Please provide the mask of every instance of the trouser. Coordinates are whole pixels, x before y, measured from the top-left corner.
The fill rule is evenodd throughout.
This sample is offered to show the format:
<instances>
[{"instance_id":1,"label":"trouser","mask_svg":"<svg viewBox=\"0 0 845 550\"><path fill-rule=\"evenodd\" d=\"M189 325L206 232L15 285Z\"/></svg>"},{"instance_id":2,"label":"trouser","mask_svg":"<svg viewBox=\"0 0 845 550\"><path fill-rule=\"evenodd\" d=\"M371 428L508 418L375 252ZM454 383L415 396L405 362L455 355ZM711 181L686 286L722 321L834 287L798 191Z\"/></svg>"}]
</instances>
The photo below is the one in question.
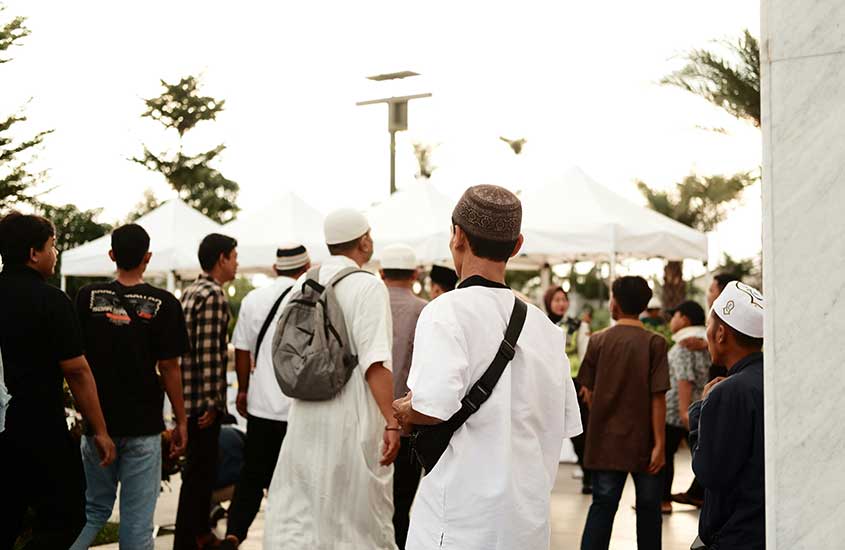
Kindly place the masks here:
<instances>
[{"instance_id":1,"label":"trouser","mask_svg":"<svg viewBox=\"0 0 845 550\"><path fill-rule=\"evenodd\" d=\"M111 515L117 494L118 483L120 483L120 516L119 535L120 547L135 550L152 550L154 546L153 533L155 508L161 486L161 435L113 438L116 448L116 461L103 468L92 437L83 437L81 444L82 454L87 484L86 495L86 525L70 550L87 550Z\"/></svg>"},{"instance_id":2,"label":"trouser","mask_svg":"<svg viewBox=\"0 0 845 550\"><path fill-rule=\"evenodd\" d=\"M593 470L593 501L589 510L581 543L581 550L608 550L614 519L627 477L629 472ZM661 550L662 520L660 506L661 502L662 478L660 474L654 476L646 473L632 473L636 490L636 514L637 546L639 550Z\"/></svg>"},{"instance_id":3,"label":"trouser","mask_svg":"<svg viewBox=\"0 0 845 550\"><path fill-rule=\"evenodd\" d=\"M247 422L247 435L244 452L244 461L239 480L228 511L227 534L235 536L241 542L246 539L248 531L258 512L264 495L264 490L269 487L276 465L281 447L287 428L287 422L271 420L248 415Z\"/></svg>"},{"instance_id":4,"label":"trouser","mask_svg":"<svg viewBox=\"0 0 845 550\"><path fill-rule=\"evenodd\" d=\"M685 428L674 426L666 424L665 449L665 465L663 471L664 486L662 500L665 502L671 502L672 486L674 478L674 458L681 442L687 438L689 433Z\"/></svg>"},{"instance_id":5,"label":"trouser","mask_svg":"<svg viewBox=\"0 0 845 550\"><path fill-rule=\"evenodd\" d=\"M28 543L22 547L28 550L44 550L67 549L75 540L85 524L85 480L79 447L67 431L56 429L54 433L23 434L10 432L7 425L7 431L0 435L0 455L3 465L0 475L4 495L0 499L0 550L11 550L23 528L24 517L30 507L34 514Z\"/></svg>"},{"instance_id":6,"label":"trouser","mask_svg":"<svg viewBox=\"0 0 845 550\"><path fill-rule=\"evenodd\" d=\"M584 468L584 460L586 445L586 440L587 428L589 417L589 408L584 400L579 395L577 396L582 425L582 433L572 438L571 439L578 461L578 465L582 468L583 473L582 482L582 486L586 488L591 486L591 471ZM574 378L573 381L577 395L581 386Z\"/></svg>"},{"instance_id":7,"label":"trouser","mask_svg":"<svg viewBox=\"0 0 845 550\"><path fill-rule=\"evenodd\" d=\"M422 475L422 468L416 460L411 448L410 438L402 437L399 453L394 463L394 473L393 490L394 510L393 521L396 543L400 550L404 550L408 534L410 510Z\"/></svg>"},{"instance_id":8,"label":"trouser","mask_svg":"<svg viewBox=\"0 0 845 550\"><path fill-rule=\"evenodd\" d=\"M194 414L188 420L188 442L185 462L181 474L182 481L177 512L174 542L174 550L195 550L197 538L210 533L209 516L212 494L217 472L221 412L218 410L217 417L211 426L201 429L198 424L199 415Z\"/></svg>"}]
</instances>

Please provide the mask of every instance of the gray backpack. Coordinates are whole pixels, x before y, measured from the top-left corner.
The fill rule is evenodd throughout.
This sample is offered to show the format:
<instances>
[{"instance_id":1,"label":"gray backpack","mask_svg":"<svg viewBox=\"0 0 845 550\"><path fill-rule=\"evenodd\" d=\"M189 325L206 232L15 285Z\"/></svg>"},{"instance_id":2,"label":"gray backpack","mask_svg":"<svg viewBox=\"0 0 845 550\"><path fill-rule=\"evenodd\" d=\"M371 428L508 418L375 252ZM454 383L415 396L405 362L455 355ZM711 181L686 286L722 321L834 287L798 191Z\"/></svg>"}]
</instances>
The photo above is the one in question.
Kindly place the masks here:
<instances>
[{"instance_id":1,"label":"gray backpack","mask_svg":"<svg viewBox=\"0 0 845 550\"><path fill-rule=\"evenodd\" d=\"M273 341L272 354L276 378L283 393L292 398L313 401L329 400L338 394L350 378L358 363L357 356L352 355L349 345L345 320L335 295L334 287L350 274L370 272L350 267L340 271L324 286L319 284L319 267L308 271L306 279L299 289L294 289L278 323Z\"/></svg>"}]
</instances>

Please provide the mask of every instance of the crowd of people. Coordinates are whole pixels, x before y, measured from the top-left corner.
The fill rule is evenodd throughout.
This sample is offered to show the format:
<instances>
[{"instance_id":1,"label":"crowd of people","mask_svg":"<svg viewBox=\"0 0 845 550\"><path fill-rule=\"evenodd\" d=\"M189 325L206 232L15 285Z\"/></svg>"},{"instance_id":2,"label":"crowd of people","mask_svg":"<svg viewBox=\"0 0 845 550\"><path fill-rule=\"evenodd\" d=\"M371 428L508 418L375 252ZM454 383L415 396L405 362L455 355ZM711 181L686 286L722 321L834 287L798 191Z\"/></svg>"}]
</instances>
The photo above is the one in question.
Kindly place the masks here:
<instances>
[{"instance_id":1,"label":"crowd of people","mask_svg":"<svg viewBox=\"0 0 845 550\"><path fill-rule=\"evenodd\" d=\"M229 507L225 537L219 539L209 524L222 424L226 415L230 309L224 286L238 271L237 240L211 233L197 247L202 274L182 291L180 298L143 280L151 258L149 234L136 223L114 229L109 254L117 269L114 281L86 285L73 300L46 282L56 265L55 229L48 219L12 212L0 220L0 299L0 414L0 452L6 497L0 501L0 550L12 549L31 509L28 549L87 549L111 515L119 490L121 549L151 549L163 460L184 456L173 549L237 548L246 538L267 494L263 544L266 549L543 549L550 544L550 497L564 440L571 437L583 472L582 493L593 495L580 546L584 550L607 549L622 491L629 473L636 487L637 539L639 549L661 549L662 518L676 501L701 506L699 537L692 548L764 549L762 338L764 301L758 290L718 276L708 296L709 313L692 300L647 317L651 323L668 320L674 346L640 319L655 305L650 285L640 276L620 277L613 282L610 303L612 327L590 334L590 310L577 321L568 318L569 295L561 286L547 290L540 308L526 302L505 283L506 264L522 248L522 205L513 193L492 185L468 188L453 211L450 247L454 268L432 267L428 303L413 292L421 272L413 249L400 244L382 249L378 274L362 269L374 259L374 236L365 215L351 209L336 210L325 219L325 241L331 257L316 267L301 243L282 243L272 259L276 279L244 297L231 339L238 382L235 408L247 420L243 463ZM674 455L687 439L696 480L687 492L672 494ZM64 381L86 423L81 443L72 440L65 421ZM174 426L162 439L164 393L171 404ZM579 358L571 371L567 352Z\"/></svg>"}]
</instances>

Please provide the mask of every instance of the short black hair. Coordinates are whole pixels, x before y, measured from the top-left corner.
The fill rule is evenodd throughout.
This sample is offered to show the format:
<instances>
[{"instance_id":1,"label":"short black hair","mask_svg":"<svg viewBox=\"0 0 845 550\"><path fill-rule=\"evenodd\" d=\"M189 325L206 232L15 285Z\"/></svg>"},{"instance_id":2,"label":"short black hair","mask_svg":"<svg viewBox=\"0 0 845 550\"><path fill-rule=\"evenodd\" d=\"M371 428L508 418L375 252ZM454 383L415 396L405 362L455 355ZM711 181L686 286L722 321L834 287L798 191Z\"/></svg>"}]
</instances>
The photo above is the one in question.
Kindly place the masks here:
<instances>
[{"instance_id":1,"label":"short black hair","mask_svg":"<svg viewBox=\"0 0 845 550\"><path fill-rule=\"evenodd\" d=\"M667 313L673 315L677 312L687 318L690 322L692 326L700 326L705 324L705 313L703 308L695 301L688 300L683 302L674 308L670 309Z\"/></svg>"},{"instance_id":2,"label":"short black hair","mask_svg":"<svg viewBox=\"0 0 845 550\"><path fill-rule=\"evenodd\" d=\"M4 265L8 266L15 265L25 265L30 258L31 249L42 251L49 239L57 235L53 223L44 217L33 215L25 215L13 210L0 221L0 252Z\"/></svg>"},{"instance_id":3,"label":"short black hair","mask_svg":"<svg viewBox=\"0 0 845 550\"><path fill-rule=\"evenodd\" d=\"M712 315L714 322L724 327L724 328L732 333L735 339L740 346L747 349L753 349L757 350L762 349L764 342L763 338L754 338L736 330L725 322L714 312Z\"/></svg>"},{"instance_id":4,"label":"short black hair","mask_svg":"<svg viewBox=\"0 0 845 550\"><path fill-rule=\"evenodd\" d=\"M429 275L432 283L437 285L447 292L455 289L458 281L458 277L456 272L449 268L437 265L433 265Z\"/></svg>"},{"instance_id":5,"label":"short black hair","mask_svg":"<svg viewBox=\"0 0 845 550\"><path fill-rule=\"evenodd\" d=\"M392 280L406 280L411 279L415 277L416 270L398 269L383 269L382 271L385 279Z\"/></svg>"},{"instance_id":6,"label":"short black hair","mask_svg":"<svg viewBox=\"0 0 845 550\"><path fill-rule=\"evenodd\" d=\"M331 256L332 255L342 255L346 253L350 252L355 249L358 245L362 238L366 236L366 232L365 234L355 239L341 243L331 244L326 244Z\"/></svg>"},{"instance_id":7,"label":"short black hair","mask_svg":"<svg viewBox=\"0 0 845 550\"><path fill-rule=\"evenodd\" d=\"M646 280L639 276L625 276L617 279L613 282L612 291L614 299L624 314L631 315L638 315L644 311L652 297L653 293Z\"/></svg>"},{"instance_id":8,"label":"short black hair","mask_svg":"<svg viewBox=\"0 0 845 550\"><path fill-rule=\"evenodd\" d=\"M237 242L234 238L224 235L216 233L208 234L201 242L198 251L198 259L203 270L207 273L211 271L217 263L222 254L228 258L232 252L237 246Z\"/></svg>"},{"instance_id":9,"label":"short black hair","mask_svg":"<svg viewBox=\"0 0 845 550\"><path fill-rule=\"evenodd\" d=\"M112 232L111 239L111 245L115 260L118 268L126 271L134 269L140 265L149 249L150 243L150 239L149 235L144 228L137 224L131 223L119 227Z\"/></svg>"},{"instance_id":10,"label":"short black hair","mask_svg":"<svg viewBox=\"0 0 845 550\"><path fill-rule=\"evenodd\" d=\"M717 286L721 292L724 290L730 282L735 281L741 282L741 280L734 275L729 273L717 273L713 278L716 282Z\"/></svg>"},{"instance_id":11,"label":"short black hair","mask_svg":"<svg viewBox=\"0 0 845 550\"><path fill-rule=\"evenodd\" d=\"M458 224L452 219L453 226L461 227L462 231L466 234L470 249L475 256L485 259L497 262L506 262L510 259L517 244L518 240L508 241L496 241L484 238L474 235Z\"/></svg>"}]
</instances>

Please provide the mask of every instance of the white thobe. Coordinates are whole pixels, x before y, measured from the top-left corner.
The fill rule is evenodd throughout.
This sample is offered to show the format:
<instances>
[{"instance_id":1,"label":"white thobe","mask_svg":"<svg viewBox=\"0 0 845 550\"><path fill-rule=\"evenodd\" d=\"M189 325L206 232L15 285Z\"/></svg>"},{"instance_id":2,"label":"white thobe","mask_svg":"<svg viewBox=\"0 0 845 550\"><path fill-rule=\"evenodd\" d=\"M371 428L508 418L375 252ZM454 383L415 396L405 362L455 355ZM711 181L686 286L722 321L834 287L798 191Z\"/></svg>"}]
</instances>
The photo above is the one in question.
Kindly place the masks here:
<instances>
[{"instance_id":1,"label":"white thobe","mask_svg":"<svg viewBox=\"0 0 845 550\"><path fill-rule=\"evenodd\" d=\"M288 416L288 428L269 490L269 501L266 514L264 546L266 550L394 550L392 487L393 466L379 466L385 422L364 376L371 365L381 362L391 369L392 323L387 289L378 277L367 274L352 274L335 287L337 300L343 312L352 353L358 356L359 366L339 394L328 401L305 401L293 399ZM323 284L345 267L358 267L349 258L334 256L321 265L319 280Z\"/></svg>"}]
</instances>

